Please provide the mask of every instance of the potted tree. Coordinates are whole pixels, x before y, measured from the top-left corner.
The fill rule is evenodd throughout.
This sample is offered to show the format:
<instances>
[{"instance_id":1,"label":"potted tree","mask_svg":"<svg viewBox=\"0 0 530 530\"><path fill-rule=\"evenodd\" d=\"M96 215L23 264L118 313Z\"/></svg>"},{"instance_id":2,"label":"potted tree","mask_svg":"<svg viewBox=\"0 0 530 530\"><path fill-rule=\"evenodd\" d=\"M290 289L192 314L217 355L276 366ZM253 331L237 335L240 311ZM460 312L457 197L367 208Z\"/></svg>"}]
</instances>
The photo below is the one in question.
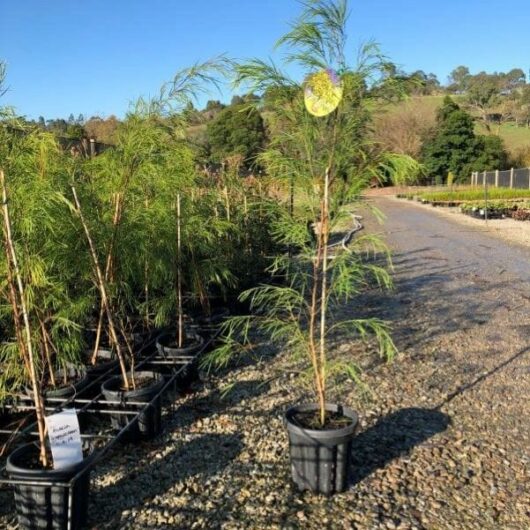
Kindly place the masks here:
<instances>
[{"instance_id":1,"label":"potted tree","mask_svg":"<svg viewBox=\"0 0 530 530\"><path fill-rule=\"evenodd\" d=\"M331 257L330 234L344 225L361 199L361 193L375 177L399 176L416 168L412 160L376 149L367 137L371 109L366 100L375 96L387 62L373 45L364 48L357 68L348 67L345 55L345 26L347 18L347 2L316 1L304 4L304 12L278 44L287 48L287 61L296 63L308 73L303 84L290 79L276 65L254 60L236 67L237 81L262 94L275 115L274 126L269 145L259 158L271 178L286 191L283 210L272 227L276 238L288 251L274 258L270 270L284 281L255 287L243 293L242 299L250 300L254 315L230 318L224 325L224 343L205 359L205 366L223 366L238 352L245 352L251 343L249 334L256 326L286 347L303 366L299 370L312 381L313 401L294 405L284 414L289 438L293 480L299 488L327 494L343 491L347 484L347 473L350 460L350 444L358 423L357 414L343 403L330 401L330 395L338 395L332 381L345 375L358 381L358 369L354 362L336 355L330 346L342 333L377 342L380 355L389 361L396 351L386 324L377 318L340 319L346 303L350 304L364 287L375 284L387 289L392 282L385 268L363 259L367 252L384 250L384 245L372 236L357 238L347 246L334 247Z\"/></svg>"},{"instance_id":2,"label":"potted tree","mask_svg":"<svg viewBox=\"0 0 530 530\"><path fill-rule=\"evenodd\" d=\"M111 408L121 409L128 408L132 414L138 407L127 404L133 402L151 403L133 424L123 410L111 415L111 423L117 430L129 426L124 437L131 441L155 436L161 429L161 391L165 382L159 373L149 370L135 371L134 347L123 323L128 308L136 304L130 302L140 281L135 275L138 258L134 258L127 235L131 233L130 213L137 203L138 181L153 171L160 156L160 141L166 139L159 124L148 114L143 114L141 109L136 108L118 129L116 148L100 157L96 163L88 165L89 177L83 174L83 166L74 162L70 171L73 177L70 187L71 200L63 195L62 200L69 205L79 223L91 261L94 282L99 292L100 308L92 363L95 363L99 349L98 344L104 320L106 322L111 346L119 364L120 374L103 381L101 387L104 397L112 403ZM113 204L112 215L105 218L109 227L106 245L101 244L93 235L96 222L85 215L81 200ZM108 208L90 208L91 212L109 212ZM104 268L100 262L100 250L104 249ZM81 182L83 200L77 188L77 182ZM94 186L93 181L104 181L102 186Z\"/></svg>"},{"instance_id":3,"label":"potted tree","mask_svg":"<svg viewBox=\"0 0 530 530\"><path fill-rule=\"evenodd\" d=\"M11 326L5 319L1 322L14 338L12 347L3 348L3 367L10 376L11 385L29 383L36 419L38 441L15 448L8 457L6 469L9 476L15 483L15 501L20 527L25 528L45 527L66 528L70 519L73 528L78 528L86 516L89 482L89 455L76 464L57 468L50 454L45 425L45 400L43 384L56 396L65 397L56 392L60 384L54 369L58 365L66 369L68 362L79 361L80 341L80 326L71 319L73 315L81 316L84 302L75 299L69 272L61 267L61 260L53 246L61 236L61 217L51 197L62 184L56 170L60 161L59 149L53 137L48 133L28 128L5 110L6 114L0 131L3 166L0 170L0 190L2 202L2 258L0 267L4 273L1 294L3 308L2 319L6 314L11 320ZM68 501L68 490L59 484L68 482L76 476L80 476L73 486L72 505ZM21 369L9 370L16 364Z\"/></svg>"}]
</instances>

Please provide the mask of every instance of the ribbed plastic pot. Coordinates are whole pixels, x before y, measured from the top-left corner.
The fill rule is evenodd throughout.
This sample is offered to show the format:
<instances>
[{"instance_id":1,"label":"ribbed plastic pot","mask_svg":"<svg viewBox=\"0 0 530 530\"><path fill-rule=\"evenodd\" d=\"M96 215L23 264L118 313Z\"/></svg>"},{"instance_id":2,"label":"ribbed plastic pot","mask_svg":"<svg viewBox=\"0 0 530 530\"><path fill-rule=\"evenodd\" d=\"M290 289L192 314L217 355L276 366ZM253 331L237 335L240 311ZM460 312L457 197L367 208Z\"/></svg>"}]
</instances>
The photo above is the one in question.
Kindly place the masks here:
<instances>
[{"instance_id":1,"label":"ribbed plastic pot","mask_svg":"<svg viewBox=\"0 0 530 530\"><path fill-rule=\"evenodd\" d=\"M52 530L67 530L69 518L72 530L82 528L87 518L90 477L89 469L72 486L73 490L72 505L69 511L68 488L52 485L14 484L15 506L20 529L29 530L41 529ZM60 470L46 469L30 469L23 467L31 453L38 454L37 444L31 443L17 448L7 459L6 470L10 479L20 481L34 482L67 483L90 463L92 456L89 456L79 463Z\"/></svg>"},{"instance_id":2,"label":"ribbed plastic pot","mask_svg":"<svg viewBox=\"0 0 530 530\"><path fill-rule=\"evenodd\" d=\"M136 390L125 391L121 390L123 382L121 376L115 376L102 383L102 393L107 401L114 401L120 403L110 406L117 410L135 411L134 409L140 410L144 407L140 405L136 406L128 405L129 402L151 402L149 408L140 414L138 421L134 424L124 433L123 441L134 442L141 440L150 439L157 435L161 429L161 410L162 396L155 397L163 388L165 381L160 373L149 371L135 372L136 379L148 377L153 379L152 384ZM124 414L114 414L110 413L112 427L119 431L128 424L133 416Z\"/></svg>"},{"instance_id":3,"label":"ribbed plastic pot","mask_svg":"<svg viewBox=\"0 0 530 530\"><path fill-rule=\"evenodd\" d=\"M199 379L198 360L197 355L204 344L204 338L200 335L196 334L194 343L186 347L178 348L168 346L174 339L174 334L160 334L156 341L156 346L160 356L172 360L178 361L186 365L179 373L175 379L174 390L178 391L187 390L191 384ZM164 375L168 377L172 376L174 369L178 369L177 362L174 367L169 366L163 370Z\"/></svg>"},{"instance_id":4,"label":"ribbed plastic pot","mask_svg":"<svg viewBox=\"0 0 530 530\"><path fill-rule=\"evenodd\" d=\"M338 429L320 430L303 428L293 421L297 413L314 411L318 411L318 404L311 403L294 406L287 410L284 419L288 431L289 439L292 479L300 490L309 490L316 493L330 495L344 491L348 484L348 472L351 460L351 443L358 425L358 416L352 409L336 404L326 404L326 410L330 412L337 412L351 421L345 426Z\"/></svg>"}]
</instances>

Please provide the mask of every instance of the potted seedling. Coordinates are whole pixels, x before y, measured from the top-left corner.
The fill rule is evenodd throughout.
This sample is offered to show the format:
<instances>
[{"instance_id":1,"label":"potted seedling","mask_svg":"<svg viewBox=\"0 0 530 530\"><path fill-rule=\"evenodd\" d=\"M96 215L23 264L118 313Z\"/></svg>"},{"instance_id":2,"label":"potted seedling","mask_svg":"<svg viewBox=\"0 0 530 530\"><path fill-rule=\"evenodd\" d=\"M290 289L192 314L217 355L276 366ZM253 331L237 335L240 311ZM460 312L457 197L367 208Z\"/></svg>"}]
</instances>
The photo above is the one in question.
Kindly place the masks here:
<instances>
[{"instance_id":1,"label":"potted seedling","mask_svg":"<svg viewBox=\"0 0 530 530\"><path fill-rule=\"evenodd\" d=\"M415 168L411 159L373 150L367 133L370 111L364 100L367 80L384 67L384 60L373 47L365 49L360 66L354 70L348 67L344 56L347 3L316 1L304 5L304 13L280 43L288 48L287 58L309 71L303 85L289 78L275 65L255 60L237 67L238 81L274 99L273 109L282 125L260 158L269 176L285 187L290 186L298 200L293 206L287 200L273 227L276 240L294 251L276 257L270 268L273 273L281 276L285 281L256 287L244 292L241 298L250 300L254 315L230 318L224 326L224 344L205 358L205 366L224 366L238 352L245 352L251 344L251 331L256 327L293 354L298 369L311 383L313 399L290 407L285 416L290 445L292 476L298 488L328 494L344 490L347 484L351 442L358 424L358 414L341 401L336 381L346 377L359 381L358 368L353 360L342 358L331 346L343 335L360 337L376 344L382 359L392 359L395 349L385 323L376 318L339 319L347 302L357 314L360 310L352 301L368 285L390 287L390 277L385 269L363 257L371 249L379 252L385 247L375 237L355 238L349 245L329 249L330 234L346 221L374 176L398 174L399 170Z\"/></svg>"}]
</instances>

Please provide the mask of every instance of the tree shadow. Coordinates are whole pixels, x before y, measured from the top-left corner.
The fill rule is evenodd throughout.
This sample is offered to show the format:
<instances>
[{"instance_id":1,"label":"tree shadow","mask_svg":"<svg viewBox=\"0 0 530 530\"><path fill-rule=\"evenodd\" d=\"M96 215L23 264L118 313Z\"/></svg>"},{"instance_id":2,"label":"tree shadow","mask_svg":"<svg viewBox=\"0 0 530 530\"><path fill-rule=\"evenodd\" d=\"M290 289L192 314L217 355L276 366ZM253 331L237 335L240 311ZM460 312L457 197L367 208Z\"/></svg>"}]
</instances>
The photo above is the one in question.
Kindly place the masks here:
<instances>
[{"instance_id":1,"label":"tree shadow","mask_svg":"<svg viewBox=\"0 0 530 530\"><path fill-rule=\"evenodd\" d=\"M267 392L270 388L270 383L266 381L262 382L254 380L247 381L237 381L232 385L224 389L216 389L212 391L205 396L193 396L177 407L177 413L172 415L168 428L172 430L187 430L192 424L203 420L208 417L221 414L237 406L242 402L259 396ZM238 410L238 415L243 414Z\"/></svg>"},{"instance_id":2,"label":"tree shadow","mask_svg":"<svg viewBox=\"0 0 530 530\"><path fill-rule=\"evenodd\" d=\"M435 435L446 430L451 422L449 416L437 410L412 407L402 409L379 419L376 424L355 436L352 442L350 486L354 486L361 482L374 472L385 467L392 460L410 452L414 447L419 445Z\"/></svg>"},{"instance_id":3,"label":"tree shadow","mask_svg":"<svg viewBox=\"0 0 530 530\"><path fill-rule=\"evenodd\" d=\"M197 437L160 458L155 457L147 462L136 462L134 468L127 471L123 477L112 485L92 491L88 525L100 528L116 527L124 510L141 507L151 503L155 497L164 494L178 483L183 483L191 477L197 477L198 484L219 473L233 461L244 448L240 435L206 434ZM141 486L149 483L149 487Z\"/></svg>"}]
</instances>

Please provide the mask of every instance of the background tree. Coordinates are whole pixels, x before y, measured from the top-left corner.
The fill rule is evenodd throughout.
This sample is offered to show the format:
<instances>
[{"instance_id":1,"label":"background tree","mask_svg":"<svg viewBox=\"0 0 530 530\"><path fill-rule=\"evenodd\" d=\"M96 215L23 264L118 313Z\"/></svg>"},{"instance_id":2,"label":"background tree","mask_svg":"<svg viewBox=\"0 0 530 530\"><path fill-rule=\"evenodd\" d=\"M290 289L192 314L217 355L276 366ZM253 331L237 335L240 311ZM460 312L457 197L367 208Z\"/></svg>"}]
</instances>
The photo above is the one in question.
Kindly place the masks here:
<instances>
[{"instance_id":1,"label":"background tree","mask_svg":"<svg viewBox=\"0 0 530 530\"><path fill-rule=\"evenodd\" d=\"M455 175L456 181L463 181L468 178L472 171L503 169L507 162L507 156L500 138L488 136L476 136L474 132L474 121L472 117L458 106L450 97L446 97L437 115L437 122L430 139L425 142L422 151L422 161L424 165L426 176L436 178L443 182L450 171Z\"/></svg>"},{"instance_id":2,"label":"background tree","mask_svg":"<svg viewBox=\"0 0 530 530\"><path fill-rule=\"evenodd\" d=\"M467 90L470 77L471 77L470 72L468 67L463 65L457 67L450 73L449 78L449 91L457 93L462 93Z\"/></svg>"},{"instance_id":3,"label":"background tree","mask_svg":"<svg viewBox=\"0 0 530 530\"><path fill-rule=\"evenodd\" d=\"M489 131L489 115L500 102L501 88L498 77L482 72L470 78L465 101L467 106L477 112Z\"/></svg>"},{"instance_id":4,"label":"background tree","mask_svg":"<svg viewBox=\"0 0 530 530\"><path fill-rule=\"evenodd\" d=\"M264 147L266 140L265 125L260 113L254 108L249 108L247 104L231 105L221 111L213 121L208 124L207 135L213 161L220 162L233 155L240 155L243 160L243 164L248 168L255 165L257 156Z\"/></svg>"},{"instance_id":5,"label":"background tree","mask_svg":"<svg viewBox=\"0 0 530 530\"><path fill-rule=\"evenodd\" d=\"M113 114L106 119L101 118L97 116L91 118L85 123L84 127L88 137L94 138L99 142L110 145L114 145L116 141L116 133L120 122Z\"/></svg>"}]
</instances>

